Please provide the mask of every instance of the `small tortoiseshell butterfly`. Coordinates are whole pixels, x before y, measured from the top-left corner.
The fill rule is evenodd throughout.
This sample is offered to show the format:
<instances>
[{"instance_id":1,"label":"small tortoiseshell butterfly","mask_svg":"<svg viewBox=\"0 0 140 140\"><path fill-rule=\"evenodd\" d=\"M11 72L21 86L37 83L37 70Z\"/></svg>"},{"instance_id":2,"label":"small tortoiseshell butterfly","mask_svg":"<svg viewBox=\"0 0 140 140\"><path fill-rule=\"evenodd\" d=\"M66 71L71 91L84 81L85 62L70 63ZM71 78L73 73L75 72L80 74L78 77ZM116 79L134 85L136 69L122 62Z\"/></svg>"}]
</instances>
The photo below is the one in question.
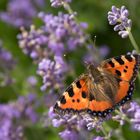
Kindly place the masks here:
<instances>
[{"instance_id":1,"label":"small tortoiseshell butterfly","mask_svg":"<svg viewBox=\"0 0 140 140\"><path fill-rule=\"evenodd\" d=\"M104 61L97 67L96 67L92 64L89 65L87 69L88 69L87 73L83 74L70 85L61 96L59 101L57 101L54 107L54 111L57 112L61 113L66 112L80 112L85 111L91 115L93 116L104 117L115 109L115 107L122 105L131 99L132 93L134 89L134 82L136 78L140 64L140 55L138 54L126 54L128 55L123 55L109 59L108 59Z\"/></svg>"}]
</instances>

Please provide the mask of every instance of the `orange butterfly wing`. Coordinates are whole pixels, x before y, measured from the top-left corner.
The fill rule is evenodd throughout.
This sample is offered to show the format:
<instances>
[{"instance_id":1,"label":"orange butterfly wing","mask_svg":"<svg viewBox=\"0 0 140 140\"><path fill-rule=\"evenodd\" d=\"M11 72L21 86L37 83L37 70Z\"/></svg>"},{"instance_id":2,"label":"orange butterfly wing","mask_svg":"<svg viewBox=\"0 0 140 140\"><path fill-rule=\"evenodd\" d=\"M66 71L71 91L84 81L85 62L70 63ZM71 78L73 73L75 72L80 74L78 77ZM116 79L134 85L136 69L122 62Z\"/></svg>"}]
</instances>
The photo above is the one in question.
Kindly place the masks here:
<instances>
[{"instance_id":1,"label":"orange butterfly wing","mask_svg":"<svg viewBox=\"0 0 140 140\"><path fill-rule=\"evenodd\" d=\"M61 112L66 111L70 112L71 111L76 112L74 111L80 112L87 109L88 107L88 92L87 81L87 77L84 75L82 76L77 80L72 83L65 91L60 98L56 103L54 107L54 110L57 112Z\"/></svg>"},{"instance_id":2,"label":"orange butterfly wing","mask_svg":"<svg viewBox=\"0 0 140 140\"><path fill-rule=\"evenodd\" d=\"M94 116L97 116L104 117L109 113L113 111L116 106L124 104L127 101L131 99L132 93L134 89L134 82L136 78L139 66L140 66L140 55L124 55L116 57L103 61L101 64L101 68L102 66L103 70L107 71L114 75L114 76L118 78L119 86L119 88L115 97L115 105L114 105L108 101L97 101L94 99L90 101L88 109L88 113Z\"/></svg>"},{"instance_id":3,"label":"orange butterfly wing","mask_svg":"<svg viewBox=\"0 0 140 140\"><path fill-rule=\"evenodd\" d=\"M93 93L91 93L89 85L92 85L93 90L94 89L94 85L90 78L89 79L89 75L85 75L81 76L78 80L75 81L69 86L56 103L54 107L54 111L62 113L67 111L70 112L70 111L75 112L88 111L86 112L94 116L101 116L105 117L108 113L112 112L115 107L122 104L131 99L132 93L134 89L134 82L136 78L139 66L140 66L140 55L134 55L130 54L132 55L124 55L106 60L102 62L100 67L105 71L110 72L113 76L118 78L119 86L118 90L115 97L115 106L110 102L106 100L107 101L97 101L95 98Z\"/></svg>"},{"instance_id":4,"label":"orange butterfly wing","mask_svg":"<svg viewBox=\"0 0 140 140\"><path fill-rule=\"evenodd\" d=\"M138 69L140 65L140 55L136 54L135 55L131 54L129 55L124 55L117 57L115 57L106 61L105 60L102 64L102 67L106 70L112 73L112 74L120 79L119 84L119 88L115 98L115 103L121 105L119 104L124 104L126 101L131 99L131 96L134 89L134 82L136 78L138 71Z\"/></svg>"}]
</instances>

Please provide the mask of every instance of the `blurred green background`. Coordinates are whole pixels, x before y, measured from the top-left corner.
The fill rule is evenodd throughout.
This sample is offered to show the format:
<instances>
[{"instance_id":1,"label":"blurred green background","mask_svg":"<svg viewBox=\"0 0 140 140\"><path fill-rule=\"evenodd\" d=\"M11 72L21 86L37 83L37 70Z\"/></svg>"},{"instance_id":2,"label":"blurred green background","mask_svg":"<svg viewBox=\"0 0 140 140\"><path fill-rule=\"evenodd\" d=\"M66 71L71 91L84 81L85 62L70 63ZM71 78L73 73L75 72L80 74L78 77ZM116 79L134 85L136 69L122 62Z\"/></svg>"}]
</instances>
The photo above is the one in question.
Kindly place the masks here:
<instances>
[{"instance_id":1,"label":"blurred green background","mask_svg":"<svg viewBox=\"0 0 140 140\"><path fill-rule=\"evenodd\" d=\"M71 4L72 9L78 13L78 17L79 21L83 21L88 23L89 27L87 31L91 36L94 41L94 36L96 36L96 46L102 45L106 45L110 48L110 52L107 58L112 57L118 55L124 54L133 50L133 47L130 42L128 38L122 39L117 33L113 31L113 27L108 24L107 16L107 12L110 10L112 5L119 7L125 5L129 10L130 14L129 18L132 19L132 33L139 46L140 42L140 19L139 21L140 13L140 0L87 0L83 1L79 0L73 0ZM31 59L27 56L23 54L21 49L19 48L17 39L17 35L20 31L12 26L0 21L0 38L3 42L3 46L12 53L15 59L17 59L17 65L14 69L12 73L13 77L17 80L15 87L12 86L0 88L0 102L6 102L12 99L16 99L16 94L23 95L28 93L27 89L26 80L29 75L36 75L36 65L33 64ZM35 126L26 130L27 135L29 140L55 140L59 139L57 134L60 129L52 128L46 129L39 126ZM132 132L126 124L123 128L123 134L126 140L140 140L140 134L137 132ZM43 10L47 12L56 13L59 11L65 11L61 8L51 8L49 0L46 0L46 5ZM5 11L8 0L0 0L0 11ZM136 99L140 97L139 93L140 89L138 81L137 82L134 97ZM39 89L41 84L41 81L37 88L40 95L40 97L42 93ZM37 19L34 19L34 24L39 25L40 24ZM118 124L113 123L114 129L118 128Z\"/></svg>"}]
</instances>

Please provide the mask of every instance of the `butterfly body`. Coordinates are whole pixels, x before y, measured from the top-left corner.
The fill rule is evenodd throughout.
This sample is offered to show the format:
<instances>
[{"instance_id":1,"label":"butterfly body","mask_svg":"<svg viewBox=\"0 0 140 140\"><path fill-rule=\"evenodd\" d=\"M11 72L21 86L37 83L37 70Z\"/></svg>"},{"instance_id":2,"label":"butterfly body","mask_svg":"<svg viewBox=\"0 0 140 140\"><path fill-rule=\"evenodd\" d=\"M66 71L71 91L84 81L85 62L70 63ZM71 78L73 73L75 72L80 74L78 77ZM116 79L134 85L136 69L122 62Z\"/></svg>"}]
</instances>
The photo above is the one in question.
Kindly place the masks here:
<instances>
[{"instance_id":1,"label":"butterfly body","mask_svg":"<svg viewBox=\"0 0 140 140\"><path fill-rule=\"evenodd\" d=\"M57 102L54 107L54 111L59 113L64 112L85 112L90 114L93 116L105 117L108 113L112 112L116 106L119 106L130 100L134 89L134 82L136 78L139 66L140 66L140 55L136 54L136 55L131 54L129 55L120 55L122 56L112 58L104 61L97 67L96 67L92 64L90 64L87 68L87 73L83 74L72 83L65 91Z\"/></svg>"}]
</instances>

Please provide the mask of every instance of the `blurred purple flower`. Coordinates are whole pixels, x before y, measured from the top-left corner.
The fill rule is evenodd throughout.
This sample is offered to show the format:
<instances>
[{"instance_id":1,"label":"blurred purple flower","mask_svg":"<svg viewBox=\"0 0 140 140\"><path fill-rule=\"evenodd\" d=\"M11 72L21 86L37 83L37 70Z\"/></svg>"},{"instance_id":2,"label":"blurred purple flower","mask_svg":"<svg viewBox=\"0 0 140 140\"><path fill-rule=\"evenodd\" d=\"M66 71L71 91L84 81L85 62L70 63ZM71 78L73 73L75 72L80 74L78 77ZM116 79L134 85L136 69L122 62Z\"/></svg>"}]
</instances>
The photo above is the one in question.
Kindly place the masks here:
<instances>
[{"instance_id":1,"label":"blurred purple flower","mask_svg":"<svg viewBox=\"0 0 140 140\"><path fill-rule=\"evenodd\" d=\"M32 94L28 94L30 95L26 97L20 96L17 101L8 103L6 104L0 104L0 140L22 140L24 136L24 134L23 130L26 126L29 122L33 122L33 123L37 121L37 114L34 109L35 106L33 105L36 100L35 96ZM24 123L27 121L28 123Z\"/></svg>"},{"instance_id":2,"label":"blurred purple flower","mask_svg":"<svg viewBox=\"0 0 140 140\"><path fill-rule=\"evenodd\" d=\"M87 27L84 23L78 24L76 22L73 15L66 14L60 13L59 12L57 16L55 16L51 14L46 14L42 12L40 14L39 12L39 17L44 21L45 25L43 28L43 31L45 31L47 35L48 41L48 48L50 48L55 55L62 55L65 49L66 50L74 50L76 47L84 44L87 37L84 33L83 30ZM67 48L64 47L66 46Z\"/></svg>"},{"instance_id":3,"label":"blurred purple flower","mask_svg":"<svg viewBox=\"0 0 140 140\"><path fill-rule=\"evenodd\" d=\"M99 53L103 59L104 58L110 53L110 50L108 46L106 45L101 45L99 49Z\"/></svg>"},{"instance_id":4,"label":"blurred purple flower","mask_svg":"<svg viewBox=\"0 0 140 140\"><path fill-rule=\"evenodd\" d=\"M20 96L14 105L18 110L19 108L19 110L22 116L24 113L24 117L29 119L30 120L34 123L38 120L38 115L35 110L38 106L37 99L36 95L32 93L29 93L27 97L21 96Z\"/></svg>"},{"instance_id":5,"label":"blurred purple flower","mask_svg":"<svg viewBox=\"0 0 140 140\"><path fill-rule=\"evenodd\" d=\"M17 37L19 41L19 45L21 49L22 49L24 53L28 55L34 60L39 60L46 56L47 51L45 51L45 49L44 45L45 45L47 41L47 38L44 34L43 36L43 31L40 29L36 30L35 28L36 27L32 25L29 32L28 32L23 28L21 28L21 35L20 33Z\"/></svg>"},{"instance_id":6,"label":"blurred purple flower","mask_svg":"<svg viewBox=\"0 0 140 140\"><path fill-rule=\"evenodd\" d=\"M0 139L6 140L9 139L7 140L13 139L18 140L21 136L22 138L22 131L17 131L19 127L18 125L14 124L13 119L14 118L19 118L20 114L17 109L13 108L14 107L9 104L5 105L7 104L3 105L5 104L2 105L1 103L0 108Z\"/></svg>"},{"instance_id":7,"label":"blurred purple flower","mask_svg":"<svg viewBox=\"0 0 140 140\"><path fill-rule=\"evenodd\" d=\"M98 137L93 137L93 139L91 140L105 140L105 138L104 137L96 136Z\"/></svg>"},{"instance_id":8,"label":"blurred purple flower","mask_svg":"<svg viewBox=\"0 0 140 140\"><path fill-rule=\"evenodd\" d=\"M126 6L122 6L120 9L114 6L112 6L112 11L109 11L108 14L108 20L110 25L115 25L114 30L115 31L119 31L118 33L122 38L126 38L128 36L131 29L132 23L131 19L128 19L129 13L129 11L124 7Z\"/></svg>"},{"instance_id":9,"label":"blurred purple flower","mask_svg":"<svg viewBox=\"0 0 140 140\"><path fill-rule=\"evenodd\" d=\"M132 127L133 131L134 130L140 131L140 105L136 102L132 102L128 105L124 107L126 108L122 108L123 113L127 115L129 117Z\"/></svg>"},{"instance_id":10,"label":"blurred purple flower","mask_svg":"<svg viewBox=\"0 0 140 140\"><path fill-rule=\"evenodd\" d=\"M53 106L58 98L58 94L55 94L57 93L53 90L55 89L50 89L48 93L44 95L44 104L48 107L49 107ZM50 99L51 99L51 100L50 101Z\"/></svg>"},{"instance_id":11,"label":"blurred purple flower","mask_svg":"<svg viewBox=\"0 0 140 140\"><path fill-rule=\"evenodd\" d=\"M107 45L103 45L99 46L99 47L98 51L93 45L89 45L88 48L89 49L88 54L87 52L83 58L83 61L89 64L92 63L96 64L97 62L97 64L108 55L110 51L108 46Z\"/></svg>"},{"instance_id":12,"label":"blurred purple flower","mask_svg":"<svg viewBox=\"0 0 140 140\"><path fill-rule=\"evenodd\" d=\"M51 122L51 123L54 127L58 127L63 126L65 127L65 130L59 133L60 137L65 140L70 140L74 139L77 140L81 140L88 139L89 136L90 138L90 133L88 132L86 127L86 123L83 116L81 115L76 115L76 114L74 115L70 113L68 114L62 114L62 116L59 115L54 113L53 108L54 107L51 107L48 113L48 117L45 118L44 117L44 122L46 122L42 124L45 124L47 127L49 123L50 125L49 119L47 118L50 118Z\"/></svg>"},{"instance_id":13,"label":"blurred purple flower","mask_svg":"<svg viewBox=\"0 0 140 140\"><path fill-rule=\"evenodd\" d=\"M36 7L40 8L45 7L46 3L45 4L45 0L34 0L34 3Z\"/></svg>"},{"instance_id":14,"label":"blurred purple flower","mask_svg":"<svg viewBox=\"0 0 140 140\"><path fill-rule=\"evenodd\" d=\"M5 12L1 12L0 15L0 19L7 23L12 25L16 27L20 27L22 26L26 27L30 26L34 17L36 16L37 12L37 6L41 7L42 5L43 7L44 0L21 0L23 1L15 0L10 0L7 6L7 11Z\"/></svg>"},{"instance_id":15,"label":"blurred purple flower","mask_svg":"<svg viewBox=\"0 0 140 140\"><path fill-rule=\"evenodd\" d=\"M27 80L27 83L32 86L34 87L37 83L37 80L35 76L29 76Z\"/></svg>"},{"instance_id":16,"label":"blurred purple flower","mask_svg":"<svg viewBox=\"0 0 140 140\"><path fill-rule=\"evenodd\" d=\"M60 137L64 140L81 140L81 138L79 136L78 132L71 130L65 129L64 131L60 132L59 133Z\"/></svg>"},{"instance_id":17,"label":"blurred purple flower","mask_svg":"<svg viewBox=\"0 0 140 140\"><path fill-rule=\"evenodd\" d=\"M15 80L11 77L10 73L11 75L11 72L15 66L16 64L16 62L13 57L11 53L3 48L2 46L2 42L0 40L0 70L1 68L0 75L0 86L7 86L13 83L14 81Z\"/></svg>"},{"instance_id":18,"label":"blurred purple flower","mask_svg":"<svg viewBox=\"0 0 140 140\"><path fill-rule=\"evenodd\" d=\"M57 56L55 56L54 59L54 61L53 61L49 59L44 59L40 62L38 66L38 70L37 72L41 77L42 75L43 81L43 87L42 85L41 90L45 91L48 87L52 87L51 88L53 87L53 89L61 89L63 86L62 82L63 80L63 74L66 72L67 68L66 64L65 63L61 57Z\"/></svg>"},{"instance_id":19,"label":"blurred purple flower","mask_svg":"<svg viewBox=\"0 0 140 140\"><path fill-rule=\"evenodd\" d=\"M63 3L69 3L73 0L50 0L52 8L53 7L58 7L63 5Z\"/></svg>"},{"instance_id":20,"label":"blurred purple flower","mask_svg":"<svg viewBox=\"0 0 140 140\"><path fill-rule=\"evenodd\" d=\"M54 114L53 107L51 107L46 118L44 118L44 122L43 124L47 125L46 126L50 125L50 121L51 119L51 124L55 127L57 127L64 126L65 130L59 133L60 137L65 140L70 140L75 138L77 140L81 140L88 139L94 136L90 132L89 130L95 129L97 131L101 130L102 124L103 122L109 120L111 117L111 115L109 115L105 118L96 118L89 115L85 113L78 114L68 113L70 114L64 113L60 113L60 115L59 115L55 113Z\"/></svg>"},{"instance_id":21,"label":"blurred purple flower","mask_svg":"<svg viewBox=\"0 0 140 140\"><path fill-rule=\"evenodd\" d=\"M10 69L14 69L13 68L15 65L15 60L14 60L12 55L9 51L5 50L2 46L2 44L0 41L0 65L1 69L8 69L6 70Z\"/></svg>"}]
</instances>

